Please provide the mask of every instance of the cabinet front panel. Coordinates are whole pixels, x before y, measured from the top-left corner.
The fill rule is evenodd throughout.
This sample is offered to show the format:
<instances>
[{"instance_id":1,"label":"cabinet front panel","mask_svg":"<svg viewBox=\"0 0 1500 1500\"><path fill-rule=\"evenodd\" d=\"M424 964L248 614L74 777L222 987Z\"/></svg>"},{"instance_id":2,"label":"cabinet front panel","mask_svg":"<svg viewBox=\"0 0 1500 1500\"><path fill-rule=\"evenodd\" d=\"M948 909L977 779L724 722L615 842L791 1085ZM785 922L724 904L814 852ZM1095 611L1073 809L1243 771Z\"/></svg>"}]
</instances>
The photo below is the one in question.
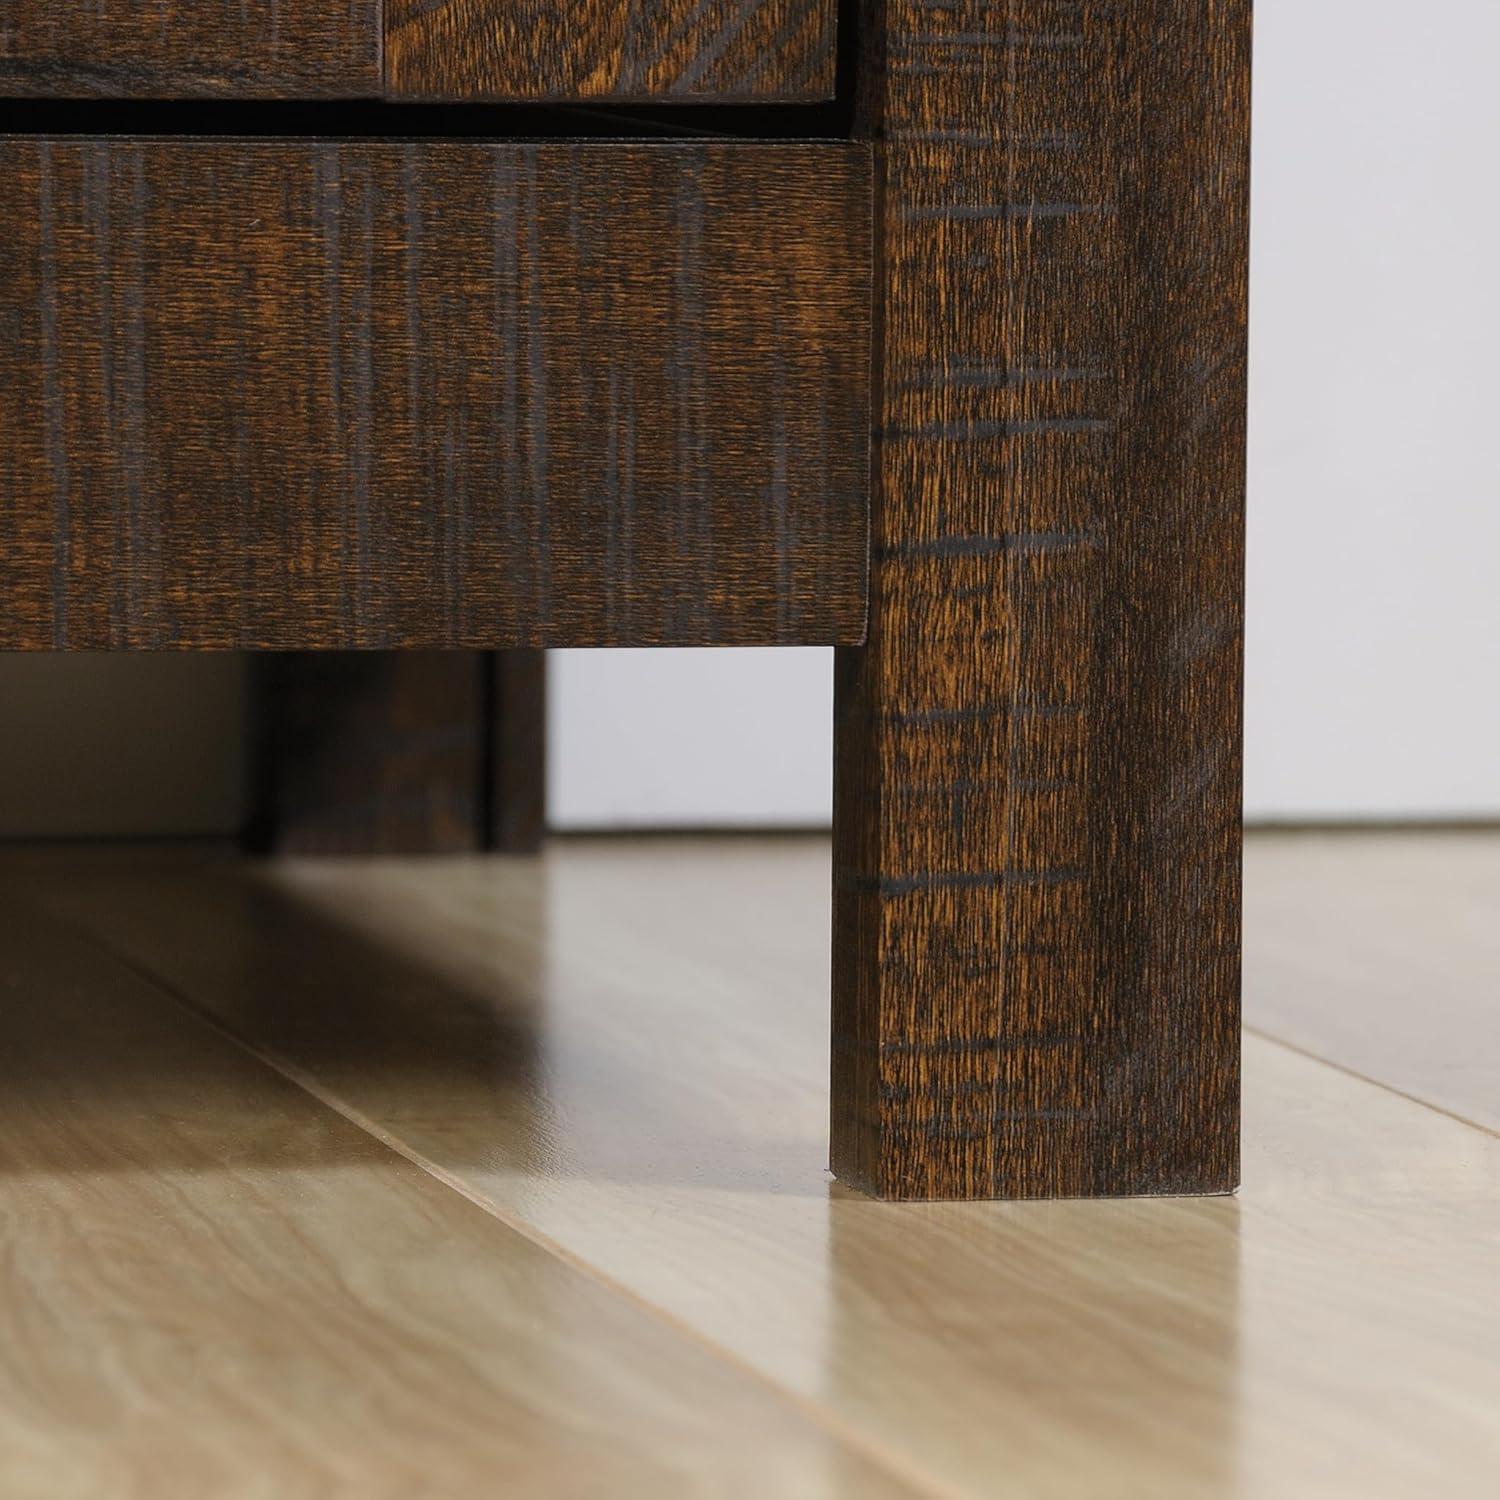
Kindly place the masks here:
<instances>
[{"instance_id":1,"label":"cabinet front panel","mask_svg":"<svg viewBox=\"0 0 1500 1500\"><path fill-rule=\"evenodd\" d=\"M870 156L863 146L257 142L0 139L0 649L365 648L843 643L863 638L868 516Z\"/></svg>"},{"instance_id":2,"label":"cabinet front panel","mask_svg":"<svg viewBox=\"0 0 1500 1500\"><path fill-rule=\"evenodd\" d=\"M72 98L397 98L447 101L806 102L830 98L835 90L836 0L344 0L0 0L0 96Z\"/></svg>"},{"instance_id":3,"label":"cabinet front panel","mask_svg":"<svg viewBox=\"0 0 1500 1500\"><path fill-rule=\"evenodd\" d=\"M386 66L389 90L393 96L433 99L675 101L812 101L832 97L835 79L836 0L387 0Z\"/></svg>"},{"instance_id":4,"label":"cabinet front panel","mask_svg":"<svg viewBox=\"0 0 1500 1500\"><path fill-rule=\"evenodd\" d=\"M369 97L381 93L381 0L0 0L0 94L12 96L137 98L204 97L280 98Z\"/></svg>"}]
</instances>

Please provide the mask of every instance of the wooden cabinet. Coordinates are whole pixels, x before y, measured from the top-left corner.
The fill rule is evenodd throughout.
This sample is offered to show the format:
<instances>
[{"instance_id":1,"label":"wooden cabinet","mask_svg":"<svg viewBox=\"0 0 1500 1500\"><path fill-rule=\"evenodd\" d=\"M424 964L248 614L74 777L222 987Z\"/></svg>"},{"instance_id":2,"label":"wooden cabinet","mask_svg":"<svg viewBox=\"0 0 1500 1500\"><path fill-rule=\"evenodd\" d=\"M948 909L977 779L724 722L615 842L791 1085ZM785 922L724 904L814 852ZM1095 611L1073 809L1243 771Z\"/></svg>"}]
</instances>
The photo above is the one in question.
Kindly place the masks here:
<instances>
[{"instance_id":1,"label":"wooden cabinet","mask_svg":"<svg viewBox=\"0 0 1500 1500\"><path fill-rule=\"evenodd\" d=\"M0 296L0 490L8 514L0 564L0 648L314 648L830 644L862 637L868 520L869 152L861 145L211 142L0 139L0 248L12 272Z\"/></svg>"},{"instance_id":2,"label":"wooden cabinet","mask_svg":"<svg viewBox=\"0 0 1500 1500\"><path fill-rule=\"evenodd\" d=\"M0 95L39 97L163 98L182 97L301 98L374 96L382 91L381 0L134 0L5 0L0 7Z\"/></svg>"},{"instance_id":3,"label":"wooden cabinet","mask_svg":"<svg viewBox=\"0 0 1500 1500\"><path fill-rule=\"evenodd\" d=\"M383 0L129 0L6 0L0 11L0 94L61 97L405 98L430 100L788 102L829 98L835 81L836 0Z\"/></svg>"},{"instance_id":4,"label":"wooden cabinet","mask_svg":"<svg viewBox=\"0 0 1500 1500\"><path fill-rule=\"evenodd\" d=\"M836 0L506 0L386 0L386 85L390 96L439 99L785 102L827 99L835 88Z\"/></svg>"},{"instance_id":5,"label":"wooden cabinet","mask_svg":"<svg viewBox=\"0 0 1500 1500\"><path fill-rule=\"evenodd\" d=\"M891 1198L1226 1192L1237 1173L1239 754L1249 0L885 0L268 0L6 0L0 12L0 93L54 96L47 121L0 140L0 648L492 649L592 645L837 645L833 1163L842 1178ZM459 782L445 838L489 824L498 773L476 788L475 757L428 756L407 705L438 721L501 723L516 768L540 762L516 722L488 712L502 678L411 698L404 670L362 671L338 694L306 663L274 678L300 705L271 743L305 763L275 778L283 847L381 846L413 765ZM82 95L381 99L384 105L94 107L109 134L83 137L65 100ZM617 102L811 101L833 91L836 8L855 25L841 97L822 110L610 111ZM350 741L390 738L386 764L355 769L298 750L324 704L341 704ZM328 787L356 793L349 817L320 816ZM588 101L589 109L506 111L499 101ZM812 119L828 140L789 140Z\"/></svg>"}]
</instances>

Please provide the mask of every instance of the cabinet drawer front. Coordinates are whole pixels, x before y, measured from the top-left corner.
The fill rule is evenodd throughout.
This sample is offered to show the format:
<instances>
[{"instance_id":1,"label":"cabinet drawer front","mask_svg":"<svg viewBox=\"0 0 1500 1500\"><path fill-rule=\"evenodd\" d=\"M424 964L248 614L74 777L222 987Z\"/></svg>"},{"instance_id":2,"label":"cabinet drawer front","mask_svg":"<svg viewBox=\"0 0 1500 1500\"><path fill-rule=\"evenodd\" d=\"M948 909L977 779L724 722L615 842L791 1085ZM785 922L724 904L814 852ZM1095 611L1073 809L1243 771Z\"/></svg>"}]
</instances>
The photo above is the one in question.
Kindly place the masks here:
<instances>
[{"instance_id":1,"label":"cabinet drawer front","mask_svg":"<svg viewBox=\"0 0 1500 1500\"><path fill-rule=\"evenodd\" d=\"M0 0L0 94L16 96L90 97L369 97L381 92L381 0L117 0Z\"/></svg>"},{"instance_id":2,"label":"cabinet drawer front","mask_svg":"<svg viewBox=\"0 0 1500 1500\"><path fill-rule=\"evenodd\" d=\"M387 0L386 69L390 94L431 99L551 100L808 101L833 97L838 0Z\"/></svg>"},{"instance_id":3,"label":"cabinet drawer front","mask_svg":"<svg viewBox=\"0 0 1500 1500\"><path fill-rule=\"evenodd\" d=\"M0 139L0 649L205 647L306 648L839 643L863 636L868 518L869 154L860 146L100 141Z\"/></svg>"},{"instance_id":4,"label":"cabinet drawer front","mask_svg":"<svg viewBox=\"0 0 1500 1500\"><path fill-rule=\"evenodd\" d=\"M837 0L346 0L0 0L0 95L70 97L406 98L451 101L812 101L833 96Z\"/></svg>"}]
</instances>

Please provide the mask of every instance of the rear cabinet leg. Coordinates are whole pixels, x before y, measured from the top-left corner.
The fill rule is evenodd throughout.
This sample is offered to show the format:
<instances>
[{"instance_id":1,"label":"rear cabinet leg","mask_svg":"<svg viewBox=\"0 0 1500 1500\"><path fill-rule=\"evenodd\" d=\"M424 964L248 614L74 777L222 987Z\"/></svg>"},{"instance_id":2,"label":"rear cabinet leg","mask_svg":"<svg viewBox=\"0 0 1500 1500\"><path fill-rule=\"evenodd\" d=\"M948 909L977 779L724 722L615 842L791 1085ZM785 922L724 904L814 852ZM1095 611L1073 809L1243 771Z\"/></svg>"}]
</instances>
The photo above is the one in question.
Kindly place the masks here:
<instances>
[{"instance_id":1,"label":"rear cabinet leg","mask_svg":"<svg viewBox=\"0 0 1500 1500\"><path fill-rule=\"evenodd\" d=\"M252 817L246 845L259 852L341 854L438 854L492 849L503 853L536 853L545 832L545 653L520 649L495 652L378 652L270 653L252 658Z\"/></svg>"},{"instance_id":2,"label":"rear cabinet leg","mask_svg":"<svg viewBox=\"0 0 1500 1500\"><path fill-rule=\"evenodd\" d=\"M486 653L488 749L485 758L488 780L486 836L489 848L501 854L533 854L540 851L546 835L546 784L547 704L545 651L537 649L516 649Z\"/></svg>"},{"instance_id":3,"label":"rear cabinet leg","mask_svg":"<svg viewBox=\"0 0 1500 1500\"><path fill-rule=\"evenodd\" d=\"M1249 0L1011 0L936 8L916 0L867 5L862 120L877 144L877 444L869 644L841 651L837 677L833 1169L852 1185L895 1199L1228 1192L1237 1184L1240 698Z\"/></svg>"}]
</instances>

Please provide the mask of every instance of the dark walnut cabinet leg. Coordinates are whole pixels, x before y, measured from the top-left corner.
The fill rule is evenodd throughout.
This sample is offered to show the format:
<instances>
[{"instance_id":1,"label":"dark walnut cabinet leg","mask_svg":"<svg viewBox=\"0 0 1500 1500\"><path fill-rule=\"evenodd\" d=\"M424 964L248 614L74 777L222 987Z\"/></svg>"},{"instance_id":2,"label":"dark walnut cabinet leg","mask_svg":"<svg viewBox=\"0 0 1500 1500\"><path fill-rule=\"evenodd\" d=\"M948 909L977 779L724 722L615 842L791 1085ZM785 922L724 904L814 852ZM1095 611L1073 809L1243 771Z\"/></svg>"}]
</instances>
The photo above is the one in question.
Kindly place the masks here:
<instances>
[{"instance_id":1,"label":"dark walnut cabinet leg","mask_svg":"<svg viewBox=\"0 0 1500 1500\"><path fill-rule=\"evenodd\" d=\"M259 852L345 854L457 853L489 849L510 853L534 853L541 846L545 821L545 655L542 651L269 653L252 659L252 818L246 844Z\"/></svg>"},{"instance_id":2,"label":"dark walnut cabinet leg","mask_svg":"<svg viewBox=\"0 0 1500 1500\"><path fill-rule=\"evenodd\" d=\"M485 756L488 784L486 825L488 847L499 853L530 854L540 851L546 832L546 742L547 708L545 651L515 649L486 654L488 743Z\"/></svg>"},{"instance_id":3,"label":"dark walnut cabinet leg","mask_svg":"<svg viewBox=\"0 0 1500 1500\"><path fill-rule=\"evenodd\" d=\"M1223 1193L1238 1183L1240 733L1249 0L891 1L866 8L861 119L877 143L877 443L869 644L841 650L837 676L833 1169L850 1184L892 1199Z\"/></svg>"}]
</instances>

